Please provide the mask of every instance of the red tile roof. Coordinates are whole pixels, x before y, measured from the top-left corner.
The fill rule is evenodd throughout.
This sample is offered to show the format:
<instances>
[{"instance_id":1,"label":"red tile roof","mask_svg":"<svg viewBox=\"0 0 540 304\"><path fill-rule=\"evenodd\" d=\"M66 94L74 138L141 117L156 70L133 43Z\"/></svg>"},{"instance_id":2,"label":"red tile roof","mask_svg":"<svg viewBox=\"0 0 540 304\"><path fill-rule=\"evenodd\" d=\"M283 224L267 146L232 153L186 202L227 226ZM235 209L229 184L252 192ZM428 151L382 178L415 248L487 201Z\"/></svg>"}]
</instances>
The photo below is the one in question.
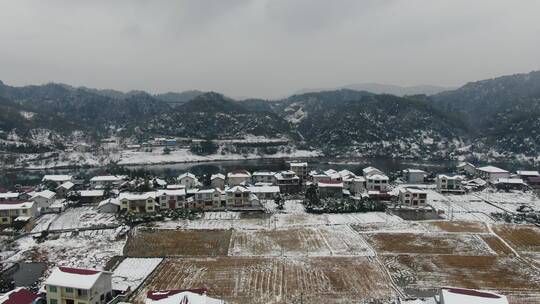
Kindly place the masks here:
<instances>
[{"instance_id":1,"label":"red tile roof","mask_svg":"<svg viewBox=\"0 0 540 304\"><path fill-rule=\"evenodd\" d=\"M176 294L184 292L189 292L196 293L200 295L206 294L208 290L205 288L200 288L196 289L177 289L173 290L153 291L148 291L147 296L147 298L152 300L155 301L164 299Z\"/></svg>"},{"instance_id":2,"label":"red tile roof","mask_svg":"<svg viewBox=\"0 0 540 304\"><path fill-rule=\"evenodd\" d=\"M20 289L12 291L8 296L1 304L30 304L37 298L38 298L37 294L34 293L24 288L20 288Z\"/></svg>"},{"instance_id":3,"label":"red tile roof","mask_svg":"<svg viewBox=\"0 0 540 304\"><path fill-rule=\"evenodd\" d=\"M61 266L59 267L60 271L67 273L83 275L93 275L98 273L101 271L93 270L83 269L64 267Z\"/></svg>"}]
</instances>

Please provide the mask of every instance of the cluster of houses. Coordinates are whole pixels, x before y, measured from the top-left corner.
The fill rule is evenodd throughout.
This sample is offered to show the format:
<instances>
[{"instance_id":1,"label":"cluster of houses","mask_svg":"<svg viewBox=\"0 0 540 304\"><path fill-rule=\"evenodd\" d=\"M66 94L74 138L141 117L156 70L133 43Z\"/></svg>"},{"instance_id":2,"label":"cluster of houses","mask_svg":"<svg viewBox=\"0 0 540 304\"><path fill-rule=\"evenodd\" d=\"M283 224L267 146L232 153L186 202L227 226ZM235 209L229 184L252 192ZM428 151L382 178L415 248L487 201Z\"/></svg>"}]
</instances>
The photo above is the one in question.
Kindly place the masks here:
<instances>
[{"instance_id":1,"label":"cluster of houses","mask_svg":"<svg viewBox=\"0 0 540 304\"><path fill-rule=\"evenodd\" d=\"M0 297L0 304L35 304L39 303L56 304L100 304L115 303L130 304L126 302L122 302L126 295L123 291L113 289L112 278L113 272L90 269L84 269L58 266L54 269L45 281L40 293L35 293L25 288L18 288ZM467 303L484 304L509 304L506 296L487 291L450 287L442 287L434 297L425 299L407 300L397 300L402 304L463 304ZM225 301L208 296L207 288L198 288L194 289L174 290L149 290L146 295L145 304L186 304L190 303L213 304L224 304Z\"/></svg>"},{"instance_id":2,"label":"cluster of houses","mask_svg":"<svg viewBox=\"0 0 540 304\"><path fill-rule=\"evenodd\" d=\"M244 170L213 174L204 184L194 174L187 172L180 175L173 181L168 182L159 178L154 178L143 192L132 190L149 181L137 179L130 180L125 176L111 175L93 176L84 187L84 181L75 180L71 175L45 175L40 186L13 192L0 193L0 225L10 225L16 222L24 223L41 214L63 212L68 205L74 202L81 205L92 205L97 207L100 212L111 213L121 212L142 213L153 213L160 210L191 208L210 210L229 210L234 211L263 210L263 201L276 199L279 195L291 195L303 192L307 187L315 186L320 199L329 198L341 199L345 197L364 198L375 200L393 202L405 207L417 208L427 206L428 202L426 184L434 183L438 192L458 194L482 189L489 186L504 190L531 189L540 192L540 174L536 171L518 171L514 173L492 166L477 167L470 163L462 163L457 166L456 171L450 174L439 174L430 179L427 172L417 169L404 169L395 183L405 184L397 191L391 192L390 179L383 171L373 167L365 167L359 175L347 170L312 170L307 162L291 162L288 170L276 172L268 171L249 172Z\"/></svg>"}]
</instances>

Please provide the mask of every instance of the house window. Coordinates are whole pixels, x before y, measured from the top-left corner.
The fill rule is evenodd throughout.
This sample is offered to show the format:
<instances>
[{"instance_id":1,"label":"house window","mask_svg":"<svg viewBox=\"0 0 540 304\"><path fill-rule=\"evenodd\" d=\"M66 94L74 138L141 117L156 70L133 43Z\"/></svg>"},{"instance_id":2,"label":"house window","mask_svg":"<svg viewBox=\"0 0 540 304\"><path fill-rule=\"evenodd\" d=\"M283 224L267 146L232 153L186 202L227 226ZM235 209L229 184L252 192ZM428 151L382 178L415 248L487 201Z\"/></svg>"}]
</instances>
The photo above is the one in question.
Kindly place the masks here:
<instances>
[{"instance_id":1,"label":"house window","mask_svg":"<svg viewBox=\"0 0 540 304\"><path fill-rule=\"evenodd\" d=\"M49 299L49 303L52 304L58 304L58 300L54 299Z\"/></svg>"},{"instance_id":2,"label":"house window","mask_svg":"<svg viewBox=\"0 0 540 304\"><path fill-rule=\"evenodd\" d=\"M78 295L81 296L86 296L88 295L88 291L87 290L79 289L78 290Z\"/></svg>"},{"instance_id":3,"label":"house window","mask_svg":"<svg viewBox=\"0 0 540 304\"><path fill-rule=\"evenodd\" d=\"M65 287L65 292L68 293L73 293L73 289L68 287L66 289Z\"/></svg>"},{"instance_id":4,"label":"house window","mask_svg":"<svg viewBox=\"0 0 540 304\"><path fill-rule=\"evenodd\" d=\"M48 286L48 288L49 292L56 293L57 291L57 287L55 286Z\"/></svg>"}]
</instances>

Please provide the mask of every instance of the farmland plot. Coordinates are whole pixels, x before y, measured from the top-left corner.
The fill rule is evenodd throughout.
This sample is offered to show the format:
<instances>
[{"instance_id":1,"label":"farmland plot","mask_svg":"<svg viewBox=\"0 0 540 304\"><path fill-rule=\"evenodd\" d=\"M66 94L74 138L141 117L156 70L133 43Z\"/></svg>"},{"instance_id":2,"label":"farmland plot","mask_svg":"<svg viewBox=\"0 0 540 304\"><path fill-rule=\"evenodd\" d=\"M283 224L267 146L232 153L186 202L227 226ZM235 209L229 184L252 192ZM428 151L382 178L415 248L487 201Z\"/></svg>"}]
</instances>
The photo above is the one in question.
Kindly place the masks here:
<instances>
[{"instance_id":1,"label":"farmland plot","mask_svg":"<svg viewBox=\"0 0 540 304\"><path fill-rule=\"evenodd\" d=\"M113 290L117 290L126 291L127 289L134 290L139 287L139 286L147 276L151 274L157 266L161 263L162 259L160 258L125 258L113 272L112 279L112 286Z\"/></svg>"},{"instance_id":2,"label":"farmland plot","mask_svg":"<svg viewBox=\"0 0 540 304\"><path fill-rule=\"evenodd\" d=\"M425 222L425 224L430 231L439 231L455 233L487 233L488 230L485 224L480 222L455 221L432 221L430 222Z\"/></svg>"},{"instance_id":3,"label":"farmland plot","mask_svg":"<svg viewBox=\"0 0 540 304\"><path fill-rule=\"evenodd\" d=\"M310 227L304 228L296 228L269 230L256 230L252 231L248 230L236 231L233 234L229 255L244 256L276 256L283 255L290 256L294 255L299 256L304 256L309 255L316 256L321 255L325 256L330 255L330 251L321 235L316 228Z\"/></svg>"},{"instance_id":4,"label":"farmland plot","mask_svg":"<svg viewBox=\"0 0 540 304\"><path fill-rule=\"evenodd\" d=\"M118 222L114 215L115 214L104 213L100 213L92 207L79 207L75 208L69 208L64 212L58 215L54 220L48 229L50 230L78 229L83 228L100 226L113 225L118 224Z\"/></svg>"},{"instance_id":5,"label":"farmland plot","mask_svg":"<svg viewBox=\"0 0 540 304\"><path fill-rule=\"evenodd\" d=\"M482 238L477 235L465 234L461 235L455 234L445 234L439 233L435 234L429 233L420 234L400 233L377 233L371 235L367 238L369 242L379 254L434 254L457 255L495 255L496 253L484 242Z\"/></svg>"},{"instance_id":6,"label":"farmland plot","mask_svg":"<svg viewBox=\"0 0 540 304\"><path fill-rule=\"evenodd\" d=\"M178 256L223 256L227 254L232 230L166 230L137 230L130 236L124 249L124 255L131 257L155 257Z\"/></svg>"},{"instance_id":7,"label":"farmland plot","mask_svg":"<svg viewBox=\"0 0 540 304\"><path fill-rule=\"evenodd\" d=\"M507 242L516 250L521 253L533 252L534 253L540 253L540 228L532 225L513 225L505 224L503 225L498 225L493 227L493 230Z\"/></svg>"},{"instance_id":8,"label":"farmland plot","mask_svg":"<svg viewBox=\"0 0 540 304\"><path fill-rule=\"evenodd\" d=\"M244 304L271 303L293 303L303 298L304 303L359 303L363 300L372 299L389 300L395 295L383 272L374 261L367 257L347 258L343 257L307 258L253 258L221 257L213 259L192 258L188 259L168 259L163 262L134 297L134 303L143 303L144 296L148 290L177 289L204 287L209 288L209 295L224 299L228 303Z\"/></svg>"},{"instance_id":9,"label":"farmland plot","mask_svg":"<svg viewBox=\"0 0 540 304\"><path fill-rule=\"evenodd\" d=\"M490 290L497 290L506 294L521 295L532 294L533 297L537 297L540 290L540 273L527 265L523 261L511 256L466 256L444 255L401 255L397 256L383 256L384 262L396 282L410 295L415 295L430 287L445 286L455 286L467 288Z\"/></svg>"}]
</instances>

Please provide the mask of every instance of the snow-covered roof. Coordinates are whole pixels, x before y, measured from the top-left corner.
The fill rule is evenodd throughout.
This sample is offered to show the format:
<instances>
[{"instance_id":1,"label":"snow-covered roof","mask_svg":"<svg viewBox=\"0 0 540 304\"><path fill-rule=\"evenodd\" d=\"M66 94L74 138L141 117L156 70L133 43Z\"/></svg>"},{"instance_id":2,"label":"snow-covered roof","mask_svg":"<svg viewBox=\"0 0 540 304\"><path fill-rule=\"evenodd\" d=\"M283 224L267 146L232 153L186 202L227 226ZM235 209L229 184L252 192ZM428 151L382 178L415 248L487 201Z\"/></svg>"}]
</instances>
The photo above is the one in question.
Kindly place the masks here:
<instances>
[{"instance_id":1,"label":"snow-covered roof","mask_svg":"<svg viewBox=\"0 0 540 304\"><path fill-rule=\"evenodd\" d=\"M153 181L154 182L160 186L166 186L167 184L168 183L164 180L159 178L154 178Z\"/></svg>"},{"instance_id":2,"label":"snow-covered roof","mask_svg":"<svg viewBox=\"0 0 540 304\"><path fill-rule=\"evenodd\" d=\"M496 183L509 184L525 184L523 180L524 179L518 178L498 178L496 182Z\"/></svg>"},{"instance_id":3,"label":"snow-covered roof","mask_svg":"<svg viewBox=\"0 0 540 304\"><path fill-rule=\"evenodd\" d=\"M118 205L118 206L120 205L120 201L116 198L111 198L104 200L99 203L98 206L99 207L101 207L108 204Z\"/></svg>"},{"instance_id":4,"label":"snow-covered roof","mask_svg":"<svg viewBox=\"0 0 540 304\"><path fill-rule=\"evenodd\" d=\"M501 295L491 292L460 288L441 288L441 303L443 300L445 304L507 304L509 303L506 296Z\"/></svg>"},{"instance_id":5,"label":"snow-covered roof","mask_svg":"<svg viewBox=\"0 0 540 304\"><path fill-rule=\"evenodd\" d=\"M371 180L389 180L389 179L386 175L380 174L374 174L367 177Z\"/></svg>"},{"instance_id":6,"label":"snow-covered roof","mask_svg":"<svg viewBox=\"0 0 540 304\"><path fill-rule=\"evenodd\" d=\"M424 190L423 190L416 188L403 188L398 191L403 192L407 192L421 194L426 194L428 193Z\"/></svg>"},{"instance_id":7,"label":"snow-covered roof","mask_svg":"<svg viewBox=\"0 0 540 304\"><path fill-rule=\"evenodd\" d=\"M64 267L60 266L60 267L55 268L45 282L45 284L49 285L65 287L81 289L87 290L93 287L100 277L104 272L96 270L81 269L75 268Z\"/></svg>"},{"instance_id":8,"label":"snow-covered roof","mask_svg":"<svg viewBox=\"0 0 540 304\"><path fill-rule=\"evenodd\" d=\"M120 181L124 179L124 177L122 176L107 175L105 176L95 176L90 179L91 182L115 182Z\"/></svg>"},{"instance_id":9,"label":"snow-covered roof","mask_svg":"<svg viewBox=\"0 0 540 304\"><path fill-rule=\"evenodd\" d=\"M59 188L63 188L67 190L71 189L72 187L73 189L74 183L70 181L66 181L68 182L65 182L59 186L58 185L57 189Z\"/></svg>"},{"instance_id":10,"label":"snow-covered roof","mask_svg":"<svg viewBox=\"0 0 540 304\"><path fill-rule=\"evenodd\" d=\"M150 198L155 198L156 196L156 192L137 193L123 192L122 194L121 192L118 198L120 200L124 200L124 199L132 201L137 200L146 200Z\"/></svg>"},{"instance_id":11,"label":"snow-covered roof","mask_svg":"<svg viewBox=\"0 0 540 304\"><path fill-rule=\"evenodd\" d=\"M364 182L367 180L362 176L357 176L351 180L354 180L352 181L359 182Z\"/></svg>"},{"instance_id":12,"label":"snow-covered roof","mask_svg":"<svg viewBox=\"0 0 540 304\"><path fill-rule=\"evenodd\" d=\"M25 288L21 287L19 287L1 296L0 297L0 304L32 304L34 300L38 298L37 294L34 293Z\"/></svg>"},{"instance_id":13,"label":"snow-covered roof","mask_svg":"<svg viewBox=\"0 0 540 304\"><path fill-rule=\"evenodd\" d=\"M201 289L199 290L177 290L155 291L148 291L145 303L148 304L184 304L182 303L191 304L224 304L224 301L206 296L206 289Z\"/></svg>"},{"instance_id":14,"label":"snow-covered roof","mask_svg":"<svg viewBox=\"0 0 540 304\"><path fill-rule=\"evenodd\" d=\"M268 171L255 171L257 172L253 172L252 176L273 176L277 173L274 172Z\"/></svg>"},{"instance_id":15,"label":"snow-covered roof","mask_svg":"<svg viewBox=\"0 0 540 304\"><path fill-rule=\"evenodd\" d=\"M16 192L7 192L5 193L0 193L0 199L14 199L18 198L20 194Z\"/></svg>"},{"instance_id":16,"label":"snow-covered roof","mask_svg":"<svg viewBox=\"0 0 540 304\"><path fill-rule=\"evenodd\" d=\"M329 180L322 180L318 182L318 187L323 188L343 188L343 183L341 182Z\"/></svg>"},{"instance_id":17,"label":"snow-covered roof","mask_svg":"<svg viewBox=\"0 0 540 304\"><path fill-rule=\"evenodd\" d=\"M226 176L224 174L218 173L216 174L212 174L210 179L212 180L216 179L220 179L225 180Z\"/></svg>"},{"instance_id":18,"label":"snow-covered roof","mask_svg":"<svg viewBox=\"0 0 540 304\"><path fill-rule=\"evenodd\" d=\"M466 166L470 166L474 168L475 168L475 165L471 164L473 163L467 162L461 162L463 163L459 163L457 166L457 168L461 168Z\"/></svg>"},{"instance_id":19,"label":"snow-covered roof","mask_svg":"<svg viewBox=\"0 0 540 304\"><path fill-rule=\"evenodd\" d=\"M460 175L452 175L440 174L436 177L439 179L445 178L449 180L464 180L464 177Z\"/></svg>"},{"instance_id":20,"label":"snow-covered roof","mask_svg":"<svg viewBox=\"0 0 540 304\"><path fill-rule=\"evenodd\" d=\"M356 175L352 172L348 170L345 169L340 171L339 170L338 174L343 177L349 176L353 176L356 177Z\"/></svg>"},{"instance_id":21,"label":"snow-covered roof","mask_svg":"<svg viewBox=\"0 0 540 304\"><path fill-rule=\"evenodd\" d=\"M237 192L241 192L245 193L246 192L250 192L250 190L243 186L237 185L238 186L234 186L225 190L226 192L231 193Z\"/></svg>"},{"instance_id":22,"label":"snow-covered roof","mask_svg":"<svg viewBox=\"0 0 540 304\"><path fill-rule=\"evenodd\" d=\"M228 178L247 178L251 177L251 174L249 172L245 171L236 171L234 172L229 172L227 175Z\"/></svg>"},{"instance_id":23,"label":"snow-covered roof","mask_svg":"<svg viewBox=\"0 0 540 304\"><path fill-rule=\"evenodd\" d=\"M83 197L99 197L104 195L104 191L102 190L81 190L83 191L79 191L80 196Z\"/></svg>"},{"instance_id":24,"label":"snow-covered roof","mask_svg":"<svg viewBox=\"0 0 540 304\"><path fill-rule=\"evenodd\" d=\"M165 188L170 189L185 189L185 185L177 184L170 184Z\"/></svg>"},{"instance_id":25,"label":"snow-covered roof","mask_svg":"<svg viewBox=\"0 0 540 304\"><path fill-rule=\"evenodd\" d=\"M423 173L425 174L426 172L422 170L418 169L406 169L404 170L403 171L403 172L412 173Z\"/></svg>"},{"instance_id":26,"label":"snow-covered roof","mask_svg":"<svg viewBox=\"0 0 540 304\"><path fill-rule=\"evenodd\" d=\"M217 190L213 188L209 188L211 189L200 189L195 193L206 194L210 194L216 192Z\"/></svg>"},{"instance_id":27,"label":"snow-covered roof","mask_svg":"<svg viewBox=\"0 0 540 304\"><path fill-rule=\"evenodd\" d=\"M181 196L186 195L186 191L185 188L181 188L183 189L174 189L158 190L157 192L157 196L167 195L172 196Z\"/></svg>"},{"instance_id":28,"label":"snow-covered roof","mask_svg":"<svg viewBox=\"0 0 540 304\"><path fill-rule=\"evenodd\" d=\"M362 171L364 175L370 175L380 173L382 173L382 171L374 167L369 166L369 167L364 168Z\"/></svg>"},{"instance_id":29,"label":"snow-covered roof","mask_svg":"<svg viewBox=\"0 0 540 304\"><path fill-rule=\"evenodd\" d=\"M185 178L189 178L195 180L197 179L195 175L189 172L185 172L187 173L180 174L178 177L178 180Z\"/></svg>"},{"instance_id":30,"label":"snow-covered roof","mask_svg":"<svg viewBox=\"0 0 540 304\"><path fill-rule=\"evenodd\" d=\"M263 185L265 186L252 186L248 187L248 190L254 193L279 193L280 191L279 186Z\"/></svg>"},{"instance_id":31,"label":"snow-covered roof","mask_svg":"<svg viewBox=\"0 0 540 304\"><path fill-rule=\"evenodd\" d=\"M12 202L0 202L0 210L12 210L25 209L31 209L34 203L32 202L28 202L14 201Z\"/></svg>"},{"instance_id":32,"label":"snow-covered roof","mask_svg":"<svg viewBox=\"0 0 540 304\"><path fill-rule=\"evenodd\" d=\"M489 173L507 173L509 172L505 170L494 166L486 166L478 168L479 171L481 171Z\"/></svg>"},{"instance_id":33,"label":"snow-covered roof","mask_svg":"<svg viewBox=\"0 0 540 304\"><path fill-rule=\"evenodd\" d=\"M66 205L66 200L64 199L57 199L48 207L51 208L61 208Z\"/></svg>"},{"instance_id":34,"label":"snow-covered roof","mask_svg":"<svg viewBox=\"0 0 540 304\"><path fill-rule=\"evenodd\" d=\"M487 182L480 178L477 178L467 181L467 184L475 184L481 186L483 186L487 184Z\"/></svg>"},{"instance_id":35,"label":"snow-covered roof","mask_svg":"<svg viewBox=\"0 0 540 304\"><path fill-rule=\"evenodd\" d=\"M306 162L291 162L290 165L292 167L307 167L308 165L308 163Z\"/></svg>"},{"instance_id":36,"label":"snow-covered roof","mask_svg":"<svg viewBox=\"0 0 540 304\"><path fill-rule=\"evenodd\" d=\"M44 181L63 182L72 180L72 176L68 175L44 175L44 178L43 176L42 181Z\"/></svg>"},{"instance_id":37,"label":"snow-covered roof","mask_svg":"<svg viewBox=\"0 0 540 304\"><path fill-rule=\"evenodd\" d=\"M521 170L517 171L517 174L521 176L540 176L540 173L537 171L530 171Z\"/></svg>"},{"instance_id":38,"label":"snow-covered roof","mask_svg":"<svg viewBox=\"0 0 540 304\"><path fill-rule=\"evenodd\" d=\"M48 190L44 190L39 192L34 192L32 195L32 199L36 198L37 197L42 197L48 199L49 199L53 198L56 194L55 192Z\"/></svg>"}]
</instances>

